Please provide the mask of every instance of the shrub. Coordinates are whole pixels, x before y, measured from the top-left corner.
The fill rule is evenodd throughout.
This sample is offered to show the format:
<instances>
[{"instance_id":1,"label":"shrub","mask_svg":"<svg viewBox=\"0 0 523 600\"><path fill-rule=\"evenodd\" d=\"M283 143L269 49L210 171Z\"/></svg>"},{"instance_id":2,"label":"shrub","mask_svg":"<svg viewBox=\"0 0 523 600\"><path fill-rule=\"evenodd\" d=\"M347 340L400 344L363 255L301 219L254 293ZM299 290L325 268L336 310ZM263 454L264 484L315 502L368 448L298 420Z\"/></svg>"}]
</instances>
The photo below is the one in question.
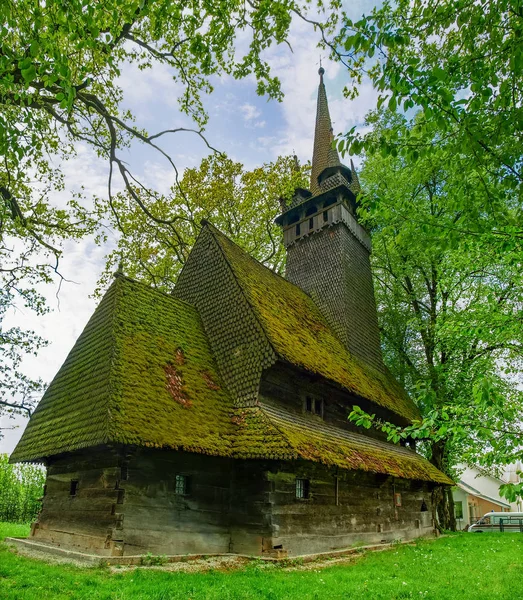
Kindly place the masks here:
<instances>
[{"instance_id":1,"label":"shrub","mask_svg":"<svg viewBox=\"0 0 523 600\"><path fill-rule=\"evenodd\" d=\"M33 521L36 517L40 508L40 499L43 494L43 488L45 481L45 468L35 465L27 464L9 465L7 454L0 454L0 521L23 523Z\"/></svg>"}]
</instances>

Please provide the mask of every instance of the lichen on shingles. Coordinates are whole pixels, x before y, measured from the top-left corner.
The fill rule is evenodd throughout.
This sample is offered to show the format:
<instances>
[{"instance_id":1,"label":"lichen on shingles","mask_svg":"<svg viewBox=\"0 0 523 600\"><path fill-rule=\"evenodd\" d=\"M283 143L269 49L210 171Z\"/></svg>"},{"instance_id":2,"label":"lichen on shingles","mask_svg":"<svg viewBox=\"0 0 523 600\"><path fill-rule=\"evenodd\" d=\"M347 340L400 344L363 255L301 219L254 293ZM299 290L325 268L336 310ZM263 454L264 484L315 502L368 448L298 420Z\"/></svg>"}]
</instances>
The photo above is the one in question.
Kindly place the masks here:
<instances>
[{"instance_id":1,"label":"lichen on shingles","mask_svg":"<svg viewBox=\"0 0 523 600\"><path fill-rule=\"evenodd\" d=\"M207 225L222 249L242 289L275 351L280 357L294 365L321 376L340 385L351 393L371 401L408 421L419 418L419 410L391 374L380 373L375 368L350 354L343 344L331 330L314 302L305 292L261 264L212 226Z\"/></svg>"}]
</instances>

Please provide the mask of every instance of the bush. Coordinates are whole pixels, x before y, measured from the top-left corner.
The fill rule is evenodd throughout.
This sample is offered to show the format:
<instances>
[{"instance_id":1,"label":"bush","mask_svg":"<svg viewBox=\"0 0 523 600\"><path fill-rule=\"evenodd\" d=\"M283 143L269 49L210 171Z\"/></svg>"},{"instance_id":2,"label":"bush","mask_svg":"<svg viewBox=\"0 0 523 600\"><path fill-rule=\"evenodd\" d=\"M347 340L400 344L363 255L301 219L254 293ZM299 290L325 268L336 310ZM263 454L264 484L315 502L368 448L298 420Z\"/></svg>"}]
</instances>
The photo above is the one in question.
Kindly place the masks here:
<instances>
[{"instance_id":1,"label":"bush","mask_svg":"<svg viewBox=\"0 0 523 600\"><path fill-rule=\"evenodd\" d=\"M9 465L7 454L0 454L0 521L23 523L33 521L36 517L40 508L39 500L43 494L43 488L45 481L45 469L39 466L28 464Z\"/></svg>"}]
</instances>

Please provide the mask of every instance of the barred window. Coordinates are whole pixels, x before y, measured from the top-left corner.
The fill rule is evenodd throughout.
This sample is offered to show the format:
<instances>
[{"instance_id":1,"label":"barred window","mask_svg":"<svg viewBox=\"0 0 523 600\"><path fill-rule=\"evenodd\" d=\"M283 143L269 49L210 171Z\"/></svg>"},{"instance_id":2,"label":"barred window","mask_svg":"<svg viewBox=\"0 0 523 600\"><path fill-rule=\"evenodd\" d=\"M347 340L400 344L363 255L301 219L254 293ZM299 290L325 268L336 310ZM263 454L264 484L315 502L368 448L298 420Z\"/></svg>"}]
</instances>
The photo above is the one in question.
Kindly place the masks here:
<instances>
[{"instance_id":1,"label":"barred window","mask_svg":"<svg viewBox=\"0 0 523 600\"><path fill-rule=\"evenodd\" d=\"M175 480L175 495L187 495L189 492L189 479L187 476L177 474Z\"/></svg>"},{"instance_id":2,"label":"barred window","mask_svg":"<svg viewBox=\"0 0 523 600\"><path fill-rule=\"evenodd\" d=\"M318 416L323 417L323 407L324 409L323 399L319 398L313 398L309 396L306 396L305 401L305 405L304 407L306 412L318 415Z\"/></svg>"},{"instance_id":3,"label":"barred window","mask_svg":"<svg viewBox=\"0 0 523 600\"><path fill-rule=\"evenodd\" d=\"M309 498L309 480L305 479L298 478L296 481L296 499L305 499Z\"/></svg>"}]
</instances>

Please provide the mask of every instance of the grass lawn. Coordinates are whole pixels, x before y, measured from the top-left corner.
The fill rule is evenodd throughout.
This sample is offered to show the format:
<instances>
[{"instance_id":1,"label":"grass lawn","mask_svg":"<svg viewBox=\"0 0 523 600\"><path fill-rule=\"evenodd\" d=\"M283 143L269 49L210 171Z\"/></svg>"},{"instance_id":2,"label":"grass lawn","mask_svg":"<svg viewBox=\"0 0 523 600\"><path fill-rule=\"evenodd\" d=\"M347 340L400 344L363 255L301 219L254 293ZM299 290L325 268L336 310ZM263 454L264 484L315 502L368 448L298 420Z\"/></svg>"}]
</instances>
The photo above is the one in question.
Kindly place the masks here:
<instances>
[{"instance_id":1,"label":"grass lawn","mask_svg":"<svg viewBox=\"0 0 523 600\"><path fill-rule=\"evenodd\" d=\"M114 600L159 600L270 599L301 600L324 599L331 600L420 598L443 600L489 600L496 598L507 600L523 600L523 534L457 534L436 540L425 540L409 546L399 546L384 552L364 554L352 563L327 567L290 570L277 566L255 563L245 568L228 572L213 571L202 573L177 573L145 568L138 568L115 573L103 568L77 568L72 566L54 565L12 554L0 541L0 598L31 600L65 599ZM0 540L7 536L22 536L28 534L28 527L0 523Z\"/></svg>"}]
</instances>

